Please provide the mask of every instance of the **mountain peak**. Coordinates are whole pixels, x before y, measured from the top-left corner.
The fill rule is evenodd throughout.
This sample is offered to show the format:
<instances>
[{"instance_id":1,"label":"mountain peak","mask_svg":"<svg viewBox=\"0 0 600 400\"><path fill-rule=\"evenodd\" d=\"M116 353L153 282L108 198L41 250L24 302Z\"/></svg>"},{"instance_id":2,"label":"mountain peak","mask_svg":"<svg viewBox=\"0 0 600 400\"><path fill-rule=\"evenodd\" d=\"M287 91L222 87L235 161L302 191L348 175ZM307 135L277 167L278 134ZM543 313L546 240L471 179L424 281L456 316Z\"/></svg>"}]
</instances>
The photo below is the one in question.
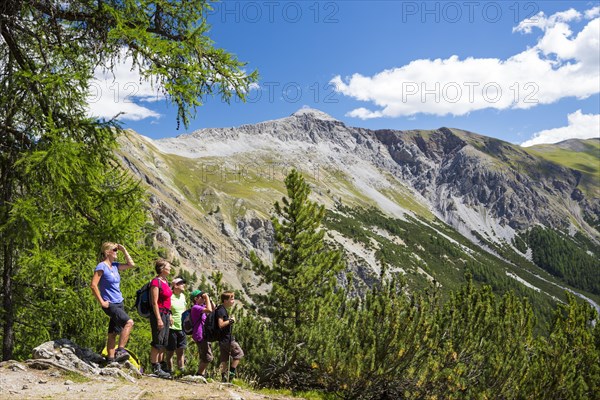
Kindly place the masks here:
<instances>
[{"instance_id":1,"label":"mountain peak","mask_svg":"<svg viewBox=\"0 0 600 400\"><path fill-rule=\"evenodd\" d=\"M316 119L330 121L339 121L326 113L317 109L307 107L303 107L297 111L292 114L292 116L297 117L301 117L305 116L310 117Z\"/></svg>"}]
</instances>

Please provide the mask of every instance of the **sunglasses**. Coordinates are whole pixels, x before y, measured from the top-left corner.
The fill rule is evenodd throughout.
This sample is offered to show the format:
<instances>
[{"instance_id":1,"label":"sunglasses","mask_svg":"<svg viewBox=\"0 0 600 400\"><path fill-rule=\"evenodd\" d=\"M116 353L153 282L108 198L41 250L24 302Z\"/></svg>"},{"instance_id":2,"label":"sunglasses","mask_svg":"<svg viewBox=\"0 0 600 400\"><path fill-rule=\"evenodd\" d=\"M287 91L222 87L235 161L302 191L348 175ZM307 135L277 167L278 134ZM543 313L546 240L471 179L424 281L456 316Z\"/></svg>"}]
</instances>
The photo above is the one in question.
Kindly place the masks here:
<instances>
[{"instance_id":1,"label":"sunglasses","mask_svg":"<svg viewBox=\"0 0 600 400\"><path fill-rule=\"evenodd\" d=\"M116 252L117 250L118 252L118 248L113 248L115 249L111 249Z\"/></svg>"}]
</instances>

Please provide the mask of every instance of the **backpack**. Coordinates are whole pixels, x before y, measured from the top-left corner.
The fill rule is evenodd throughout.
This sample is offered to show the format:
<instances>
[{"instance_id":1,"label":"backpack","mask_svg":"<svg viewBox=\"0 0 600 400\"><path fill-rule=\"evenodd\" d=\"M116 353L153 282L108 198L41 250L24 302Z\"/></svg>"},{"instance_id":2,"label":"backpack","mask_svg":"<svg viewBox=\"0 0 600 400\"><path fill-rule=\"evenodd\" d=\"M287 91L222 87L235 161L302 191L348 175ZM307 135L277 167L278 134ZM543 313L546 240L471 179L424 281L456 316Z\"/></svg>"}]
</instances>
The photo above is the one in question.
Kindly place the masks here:
<instances>
[{"instance_id":1,"label":"backpack","mask_svg":"<svg viewBox=\"0 0 600 400\"><path fill-rule=\"evenodd\" d=\"M191 315L191 309L188 309L182 313L182 329L186 335L192 335L194 330L194 326L192 322Z\"/></svg>"},{"instance_id":2,"label":"backpack","mask_svg":"<svg viewBox=\"0 0 600 400\"><path fill-rule=\"evenodd\" d=\"M203 339L209 342L213 342L219 340L220 336L220 329L218 328L216 316L216 308L214 307L214 303L212 303L213 307L213 311L206 314L206 318L203 327ZM191 316L191 309L187 309L182 315L182 327L184 332L188 335L192 335L196 327L193 322Z\"/></svg>"},{"instance_id":3,"label":"backpack","mask_svg":"<svg viewBox=\"0 0 600 400\"><path fill-rule=\"evenodd\" d=\"M209 342L214 342L219 340L221 336L220 328L218 326L218 321L216 315L216 310L214 307L212 312L208 313L203 328L203 339Z\"/></svg>"},{"instance_id":4,"label":"backpack","mask_svg":"<svg viewBox=\"0 0 600 400\"><path fill-rule=\"evenodd\" d=\"M152 308L150 300L150 284L154 279L150 280L152 281L145 283L141 288L137 290L136 295L135 307L139 315L145 318L150 318L150 314L152 313ZM159 281L159 292L161 288Z\"/></svg>"}]
</instances>

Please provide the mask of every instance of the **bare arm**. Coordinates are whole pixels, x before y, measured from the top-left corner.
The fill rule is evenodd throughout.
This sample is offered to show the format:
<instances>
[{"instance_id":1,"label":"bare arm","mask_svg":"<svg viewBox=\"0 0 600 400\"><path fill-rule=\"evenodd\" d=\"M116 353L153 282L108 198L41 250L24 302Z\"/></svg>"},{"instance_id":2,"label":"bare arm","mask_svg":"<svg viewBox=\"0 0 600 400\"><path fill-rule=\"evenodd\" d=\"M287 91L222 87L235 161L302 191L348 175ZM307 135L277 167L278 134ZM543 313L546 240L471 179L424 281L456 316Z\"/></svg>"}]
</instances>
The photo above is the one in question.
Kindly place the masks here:
<instances>
[{"instance_id":1,"label":"bare arm","mask_svg":"<svg viewBox=\"0 0 600 400\"><path fill-rule=\"evenodd\" d=\"M164 324L160 315L160 311L158 306L159 288L158 286L152 286L150 292L151 296L151 303L153 312L157 320L157 325L159 330L161 330L164 326ZM158 283L160 286L160 282L158 279Z\"/></svg>"},{"instance_id":2,"label":"bare arm","mask_svg":"<svg viewBox=\"0 0 600 400\"><path fill-rule=\"evenodd\" d=\"M203 311L205 313L209 313L213 311L212 303L207 293L205 293L201 296L203 296L205 301L206 307Z\"/></svg>"},{"instance_id":3,"label":"bare arm","mask_svg":"<svg viewBox=\"0 0 600 400\"><path fill-rule=\"evenodd\" d=\"M103 274L103 271L99 270L100 271L95 271L91 282L90 287L94 295L103 308L108 308L109 304L109 302L102 299L100 292L98 288L98 284Z\"/></svg>"},{"instance_id":4,"label":"bare arm","mask_svg":"<svg viewBox=\"0 0 600 400\"><path fill-rule=\"evenodd\" d=\"M218 325L220 329L222 329L233 324L235 321L234 317L231 316L230 315L228 320L224 320L223 318L219 318L218 321Z\"/></svg>"},{"instance_id":5,"label":"bare arm","mask_svg":"<svg viewBox=\"0 0 600 400\"><path fill-rule=\"evenodd\" d=\"M121 264L119 264L119 271L124 270L135 267L135 264L128 252L126 248L122 245L121 244L117 244L117 248L122 252L125 258L125 263Z\"/></svg>"},{"instance_id":6,"label":"bare arm","mask_svg":"<svg viewBox=\"0 0 600 400\"><path fill-rule=\"evenodd\" d=\"M230 325L231 325L230 319L226 321L221 318L219 318L218 321L219 328L222 329Z\"/></svg>"}]
</instances>

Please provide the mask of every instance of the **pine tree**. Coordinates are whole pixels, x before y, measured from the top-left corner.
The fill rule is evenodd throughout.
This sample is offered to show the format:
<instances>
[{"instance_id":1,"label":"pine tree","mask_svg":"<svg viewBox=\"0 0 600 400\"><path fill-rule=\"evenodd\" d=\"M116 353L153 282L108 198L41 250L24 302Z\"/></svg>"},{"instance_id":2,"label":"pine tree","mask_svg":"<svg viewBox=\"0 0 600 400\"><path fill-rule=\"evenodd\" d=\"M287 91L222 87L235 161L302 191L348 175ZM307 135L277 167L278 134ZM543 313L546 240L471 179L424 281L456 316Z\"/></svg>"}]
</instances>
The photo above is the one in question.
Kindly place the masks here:
<instances>
[{"instance_id":1,"label":"pine tree","mask_svg":"<svg viewBox=\"0 0 600 400\"><path fill-rule=\"evenodd\" d=\"M285 180L288 195L282 199L282 205L278 201L274 205L275 212L271 220L274 226L276 246L273 263L269 265L264 263L252 252L251 259L253 268L264 284L270 285L267 294L255 297L260 315L267 318L273 334L273 339L280 352L276 357L277 361L261 379L261 383L278 380L281 375L286 373L298 359L301 347L308 348L311 335L316 334L313 330L324 310L335 299L337 287L336 275L344 268L340 251L330 249L324 238L326 230L320 229L325 210L323 206L309 200L310 188L301 174L293 169Z\"/></svg>"}]
</instances>

